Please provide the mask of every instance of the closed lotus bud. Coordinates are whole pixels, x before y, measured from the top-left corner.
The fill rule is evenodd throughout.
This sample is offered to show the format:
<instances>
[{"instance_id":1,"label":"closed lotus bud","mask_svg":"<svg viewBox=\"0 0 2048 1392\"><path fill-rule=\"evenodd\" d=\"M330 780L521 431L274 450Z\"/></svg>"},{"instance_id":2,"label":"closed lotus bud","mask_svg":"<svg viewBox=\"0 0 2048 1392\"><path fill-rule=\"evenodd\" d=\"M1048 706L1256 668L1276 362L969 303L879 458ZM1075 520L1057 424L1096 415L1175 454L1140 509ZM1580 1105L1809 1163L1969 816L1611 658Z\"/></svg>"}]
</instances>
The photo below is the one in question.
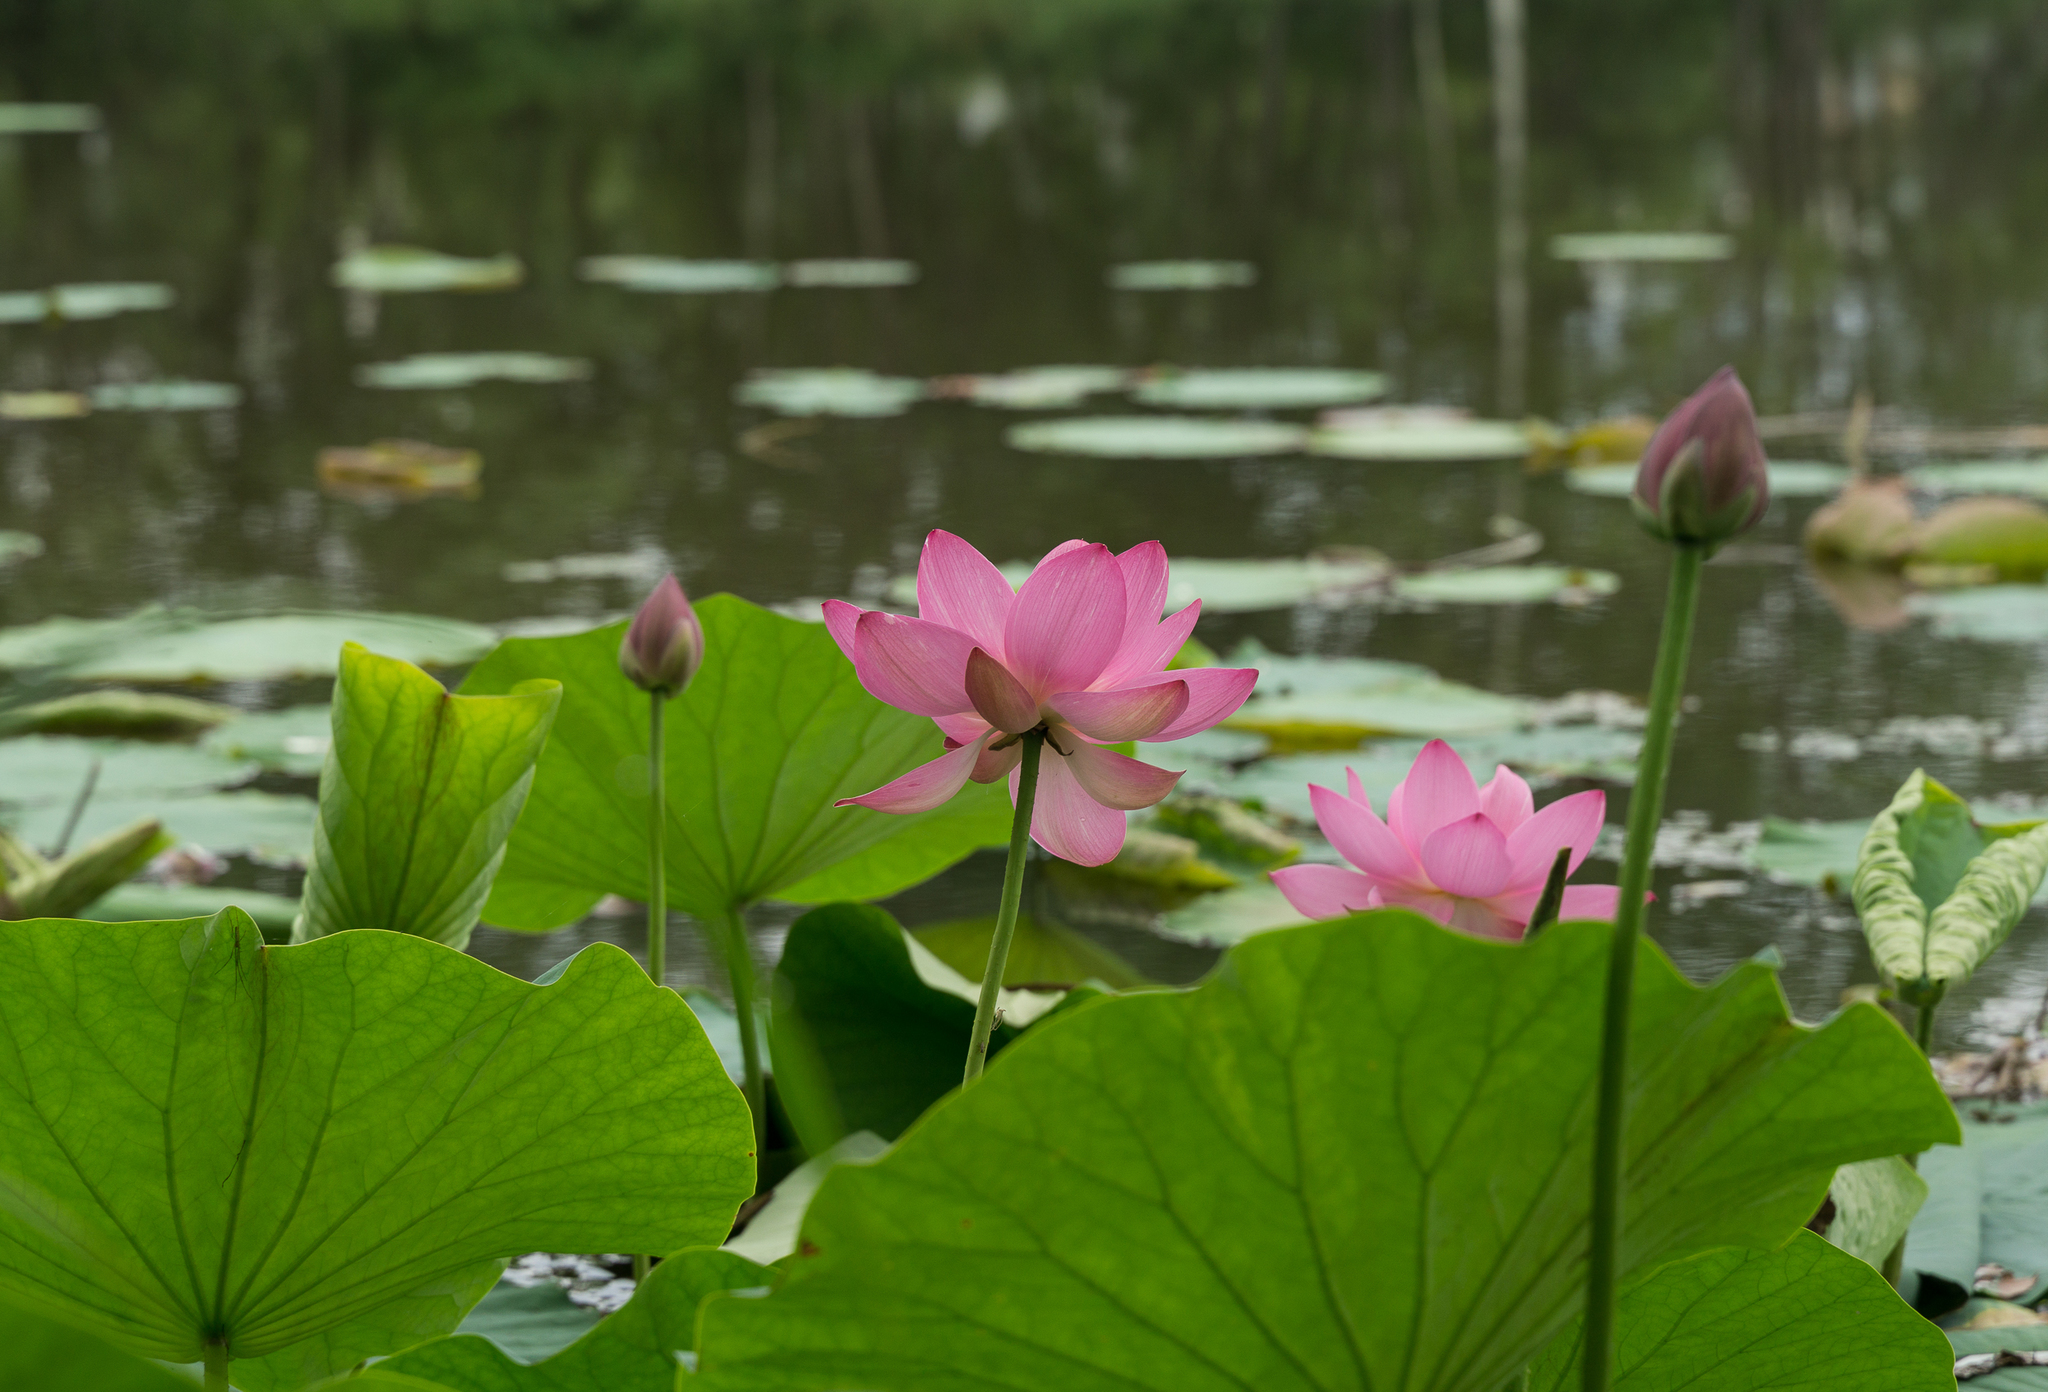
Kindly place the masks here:
<instances>
[{"instance_id":1,"label":"closed lotus bud","mask_svg":"<svg viewBox=\"0 0 2048 1392\"><path fill-rule=\"evenodd\" d=\"M678 581L669 573L657 585L636 614L619 648L619 666L627 678L644 690L672 698L686 689L702 662L705 641L702 627Z\"/></svg>"},{"instance_id":2,"label":"closed lotus bud","mask_svg":"<svg viewBox=\"0 0 2048 1392\"><path fill-rule=\"evenodd\" d=\"M1635 515L1650 533L1666 540L1712 548L1750 528L1763 516L1769 501L1767 462L1749 395L1733 369L1725 366L1663 421L1645 449L1636 478L1633 500Z\"/></svg>"}]
</instances>

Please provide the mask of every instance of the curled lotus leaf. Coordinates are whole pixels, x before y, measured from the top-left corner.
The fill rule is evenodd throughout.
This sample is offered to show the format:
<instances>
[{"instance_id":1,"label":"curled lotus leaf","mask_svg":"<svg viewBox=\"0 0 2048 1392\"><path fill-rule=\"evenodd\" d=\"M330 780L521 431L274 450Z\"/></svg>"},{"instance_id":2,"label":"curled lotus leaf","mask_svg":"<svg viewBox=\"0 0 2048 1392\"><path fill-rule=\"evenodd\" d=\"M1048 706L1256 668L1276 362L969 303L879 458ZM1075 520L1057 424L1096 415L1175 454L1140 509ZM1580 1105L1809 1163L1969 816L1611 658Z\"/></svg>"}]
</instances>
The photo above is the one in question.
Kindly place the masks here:
<instances>
[{"instance_id":1,"label":"curled lotus leaf","mask_svg":"<svg viewBox=\"0 0 2048 1392\"><path fill-rule=\"evenodd\" d=\"M1949 984L1965 980L2004 940L2024 912L2048 869L2048 823L2028 822L1982 826L1973 819L1967 803L1917 769L1873 821L1860 849L1852 891L1874 961L1910 1004L1933 1004Z\"/></svg>"}]
</instances>

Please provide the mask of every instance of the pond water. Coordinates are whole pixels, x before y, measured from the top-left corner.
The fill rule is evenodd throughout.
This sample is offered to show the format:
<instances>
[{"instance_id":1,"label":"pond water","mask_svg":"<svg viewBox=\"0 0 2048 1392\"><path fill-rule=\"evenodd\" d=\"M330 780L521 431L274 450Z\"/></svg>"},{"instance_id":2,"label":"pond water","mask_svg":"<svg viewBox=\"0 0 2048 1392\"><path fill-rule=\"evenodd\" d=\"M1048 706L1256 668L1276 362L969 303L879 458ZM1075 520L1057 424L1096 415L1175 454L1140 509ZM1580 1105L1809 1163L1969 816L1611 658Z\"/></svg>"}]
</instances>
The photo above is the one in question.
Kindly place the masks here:
<instances>
[{"instance_id":1,"label":"pond water","mask_svg":"<svg viewBox=\"0 0 2048 1392\"><path fill-rule=\"evenodd\" d=\"M1660 609L1664 558L1618 503L1506 463L1387 463L1301 456L1162 461L1019 452L1004 432L1035 413L933 399L880 418L786 418L734 397L754 369L847 366L918 379L1044 364L1345 367L1386 373L1390 399L1577 424L1624 412L1659 414L1725 361L1741 369L1766 417L1819 417L1773 445L1786 458L1840 460L1844 411L1869 392L1878 468L1973 456L1911 432L1984 430L2048 417L2048 262L2038 254L2039 160L2021 168L2043 84L1987 82L2003 51L1974 30L1915 27L1838 39L1813 116L1791 133L1710 99L1657 126L1658 95L1630 85L1600 117L1535 101L1523 371L1495 331L1496 239L1483 66L1462 76L1449 207L1434 206L1413 140L1376 145L1373 83L1300 54L1277 128L1116 102L1087 83L937 82L849 108L829 80L776 88L773 120L706 104L680 134L654 114L448 118L432 97L399 95L331 115L235 105L194 77L124 94L81 74L58 98L104 103L101 133L0 137L0 293L82 282L162 282L174 303L89 320L0 324L0 387L21 393L170 378L239 384L239 407L0 423L0 526L43 537L45 555L0 569L0 622L121 613L141 603L378 608L501 623L607 617L629 609L666 564L698 595L727 589L764 603L881 592L934 526L960 532L997 560L1028 559L1070 535L1218 560L1366 546L1415 562L1488 544L1494 516L1516 516L1543 536L1539 560L1615 571L1621 589L1585 605L1451 606L1427 613L1316 606L1206 618L1199 635L1219 651L1254 637L1276 651L1408 659L1489 691L1544 697L1595 687L1641 696ZM1968 795L2048 803L2048 634L2012 642L1938 636L1924 617L1881 631L1852 624L1799 552L1800 525L1819 499L1795 498L1711 568L1668 807L1712 831L1759 820L1867 818L1917 765ZM1812 1018L1873 973L1847 902L1705 862L1662 870L1650 930L1696 980L1775 945L1796 1012ZM651 294L579 277L581 259L605 254L794 260L862 255L913 262L912 284ZM387 436L479 451L478 493L406 501L321 490L319 451ZM331 283L339 250L369 241L522 261L523 283L494 291L376 294ZM2048 986L2048 917L2037 911L1943 1019L1952 1036L2032 1019ZM425 353L543 353L588 363L564 379L405 390L363 384L363 368ZM1556 260L1550 236L1623 229L1727 232L1730 259L1634 265ZM477 951L529 975L592 937L638 946L630 914L538 939L481 931ZM1112 289L1113 265L1186 256L1249 263L1253 282L1184 290ZM982 856L896 905L911 924L990 910L1000 866ZM1099 921L1090 930L1163 979L1191 979L1214 954ZM1271 52L1251 43L1229 71L1255 92ZM320 693L237 688L227 699L274 706ZM1677 883L1734 879L1742 892L1688 900ZM786 913L757 923L771 957ZM678 980L716 975L684 952ZM1794 133L1812 147L1785 173ZM1138 410L1112 393L1087 409Z\"/></svg>"}]
</instances>

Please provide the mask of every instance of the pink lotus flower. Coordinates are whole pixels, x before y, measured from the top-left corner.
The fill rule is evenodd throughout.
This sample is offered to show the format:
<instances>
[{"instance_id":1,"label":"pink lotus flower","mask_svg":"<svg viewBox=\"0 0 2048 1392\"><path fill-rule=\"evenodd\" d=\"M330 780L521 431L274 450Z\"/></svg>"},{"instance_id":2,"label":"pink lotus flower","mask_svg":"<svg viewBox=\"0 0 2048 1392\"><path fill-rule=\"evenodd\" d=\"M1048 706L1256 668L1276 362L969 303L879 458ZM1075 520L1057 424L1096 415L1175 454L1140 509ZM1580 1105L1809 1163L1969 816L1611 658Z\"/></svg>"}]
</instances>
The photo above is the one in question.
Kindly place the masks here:
<instances>
[{"instance_id":1,"label":"pink lotus flower","mask_svg":"<svg viewBox=\"0 0 2048 1392\"><path fill-rule=\"evenodd\" d=\"M1385 822L1375 814L1356 774L1349 771L1349 797L1311 784L1311 800L1321 831L1356 871L1328 865L1301 865L1272 871L1271 878L1299 913L1322 919L1374 907L1405 906L1473 935L1513 941L1522 938L1560 848L1571 847L1570 870L1577 871L1604 824L1605 793L1592 791L1567 796L1536 812L1528 784L1507 768L1498 766L1490 782L1480 788L1460 757L1442 740L1430 741L1418 755L1406 779L1391 792ZM1566 888L1559 918L1612 919L1619 891L1611 885Z\"/></svg>"},{"instance_id":2,"label":"pink lotus flower","mask_svg":"<svg viewBox=\"0 0 2048 1392\"><path fill-rule=\"evenodd\" d=\"M1163 669L1183 646L1199 615L1200 601L1161 621L1168 576L1167 554L1156 540L1115 555L1105 546L1072 539L1051 550L1015 592L994 565L960 537L936 529L928 535L917 572L918 618L827 601L824 620L870 694L901 709L933 718L945 736L948 752L868 794L840 802L899 814L929 811L953 797L969 779L986 784L1006 775L1016 799L1022 734L1041 729L1045 737L1031 827L1034 841L1057 856L1088 866L1107 862L1123 847L1127 813L1163 800L1181 776L1100 747L1131 740L1168 741L1206 730L1239 709L1257 680L1256 669Z\"/></svg>"}]
</instances>

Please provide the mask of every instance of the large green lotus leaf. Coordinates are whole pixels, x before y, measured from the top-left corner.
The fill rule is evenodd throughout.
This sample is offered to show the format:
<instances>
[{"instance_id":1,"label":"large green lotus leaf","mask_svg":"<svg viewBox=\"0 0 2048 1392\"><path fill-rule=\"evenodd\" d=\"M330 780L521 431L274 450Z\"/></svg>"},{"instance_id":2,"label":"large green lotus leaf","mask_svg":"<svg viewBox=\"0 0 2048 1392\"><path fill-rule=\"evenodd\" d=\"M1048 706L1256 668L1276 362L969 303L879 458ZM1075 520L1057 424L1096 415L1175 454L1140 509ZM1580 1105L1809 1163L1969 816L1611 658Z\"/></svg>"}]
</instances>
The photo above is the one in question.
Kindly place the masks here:
<instances>
[{"instance_id":1,"label":"large green lotus leaf","mask_svg":"<svg viewBox=\"0 0 2048 1392\"><path fill-rule=\"evenodd\" d=\"M701 1301L712 1292L766 1287L774 1273L734 1253L701 1247L679 1252L656 1265L633 1298L577 1341L542 1362L522 1366L495 1344L477 1335L460 1335L423 1344L376 1365L381 1371L415 1377L461 1392L671 1392L678 1385L679 1353L695 1350L696 1315Z\"/></svg>"},{"instance_id":2,"label":"large green lotus leaf","mask_svg":"<svg viewBox=\"0 0 2048 1392\"><path fill-rule=\"evenodd\" d=\"M1725 1247L1666 1267L1622 1296L1617 1313L1618 1334L1612 1385L1617 1392L1944 1392L1954 1388L1953 1353L1941 1331L1913 1311L1872 1267L1805 1231L1774 1252ZM1581 1386L1582 1337L1576 1331L1553 1343L1532 1370L1526 1392L1568 1392Z\"/></svg>"},{"instance_id":3,"label":"large green lotus leaf","mask_svg":"<svg viewBox=\"0 0 2048 1392\"><path fill-rule=\"evenodd\" d=\"M529 1251L665 1250L720 1240L753 1182L752 1131L745 1105L682 1000L650 983L628 955L601 944L576 955L545 985L527 984L430 941L398 933L349 932L304 945L265 949L252 921L233 908L210 920L115 925L48 920L0 925L11 985L0 1001L0 1127L7 1172L0 1214L0 1283L16 1300L94 1329L138 1354L195 1362L209 1337L228 1343L236 1384L255 1391L293 1386L450 1330L494 1281L505 1257Z\"/></svg>"},{"instance_id":4,"label":"large green lotus leaf","mask_svg":"<svg viewBox=\"0 0 2048 1392\"><path fill-rule=\"evenodd\" d=\"M1873 822L1860 848L1852 893L1875 963L1911 1001L1932 1002L1950 984L1965 980L2009 935L2048 872L2048 822L1979 826L1968 804L1917 769Z\"/></svg>"},{"instance_id":5,"label":"large green lotus leaf","mask_svg":"<svg viewBox=\"0 0 2048 1392\"><path fill-rule=\"evenodd\" d=\"M869 1131L862 1130L850 1133L822 1152L813 1156L777 1181L767 1202L754 1212L741 1233L726 1243L723 1249L764 1265L782 1260L797 1249L803 1216L830 1169L839 1164L869 1162L886 1152L889 1142Z\"/></svg>"},{"instance_id":6,"label":"large green lotus leaf","mask_svg":"<svg viewBox=\"0 0 2048 1392\"><path fill-rule=\"evenodd\" d=\"M200 1383L162 1366L117 1349L95 1335L29 1311L0 1302L0 1387L28 1392L195 1392Z\"/></svg>"},{"instance_id":7,"label":"large green lotus leaf","mask_svg":"<svg viewBox=\"0 0 2048 1392\"><path fill-rule=\"evenodd\" d=\"M143 819L94 839L54 861L0 829L0 918L35 918L71 915L138 873L150 860L173 844L155 820Z\"/></svg>"},{"instance_id":8,"label":"large green lotus leaf","mask_svg":"<svg viewBox=\"0 0 2048 1392\"><path fill-rule=\"evenodd\" d=\"M975 1012L974 978L953 971L909 937L885 910L843 902L814 909L792 925L775 973L771 1032L778 1093L807 1152L821 1154L847 1134L865 1129L892 1140L935 1101L958 1085ZM1000 996L1007 1012L989 1047L993 1057L1050 999L1007 990Z\"/></svg>"},{"instance_id":9,"label":"large green lotus leaf","mask_svg":"<svg viewBox=\"0 0 2048 1392\"><path fill-rule=\"evenodd\" d=\"M414 665L347 644L333 706L333 741L320 786L320 817L294 937L298 942L352 929L375 928L415 934L461 949L466 946L526 797L561 697L560 684L549 681L524 682L504 696L456 696Z\"/></svg>"},{"instance_id":10,"label":"large green lotus leaf","mask_svg":"<svg viewBox=\"0 0 2048 1392\"><path fill-rule=\"evenodd\" d=\"M1301 449L1309 435L1304 428L1282 422L1164 415L1070 417L1011 426L1005 440L1014 449L1032 452L1119 458L1184 459L1234 458L1292 453Z\"/></svg>"},{"instance_id":11,"label":"large green lotus leaf","mask_svg":"<svg viewBox=\"0 0 2048 1392\"><path fill-rule=\"evenodd\" d=\"M1134 388L1133 397L1144 404L1175 409L1279 410L1321 407L1369 400L1384 395L1388 379L1379 372L1323 368L1235 368L1231 369L1170 370Z\"/></svg>"},{"instance_id":12,"label":"large green lotus leaf","mask_svg":"<svg viewBox=\"0 0 2048 1392\"><path fill-rule=\"evenodd\" d=\"M98 688L19 707L0 714L0 733L90 736L161 740L191 739L239 717L236 707L167 693L141 692L120 688Z\"/></svg>"},{"instance_id":13,"label":"large green lotus leaf","mask_svg":"<svg viewBox=\"0 0 2048 1392\"><path fill-rule=\"evenodd\" d=\"M1005 841L1011 816L1002 785L972 785L945 807L912 817L834 806L836 800L870 791L942 751L942 738L929 720L889 708L867 694L824 627L784 618L731 596L717 595L696 606L707 637L705 662L687 692L664 706L669 826L666 863L671 903L706 917L769 896L796 902L878 898L928 877L980 847ZM511 928L551 928L581 915L606 891L644 900L647 891L648 697L620 675L616 660L624 623L569 637L508 640L468 675L463 694L502 694L535 677L564 683L562 704L532 792L485 913L488 922Z\"/></svg>"},{"instance_id":14,"label":"large green lotus leaf","mask_svg":"<svg viewBox=\"0 0 2048 1392\"><path fill-rule=\"evenodd\" d=\"M767 1300L712 1299L701 1316L700 1379L710 1388L1067 1389L1361 1388L1499 1392L1573 1319L1583 1290L1607 925L1572 922L1513 946L1463 937L1399 909L1254 937L1194 991L1119 995L1063 1013L1004 1052L981 1082L941 1103L874 1165L836 1168L811 1205L787 1283ZM1716 1246L1780 1244L1817 1208L1837 1164L1956 1139L1955 1117L1908 1038L1874 1006L1852 1006L1819 1030L1791 1023L1773 972L1752 962L1708 989L1690 986L1653 944L1643 943L1636 974L1622 1275L1632 1280L1677 1257Z\"/></svg>"},{"instance_id":15,"label":"large green lotus leaf","mask_svg":"<svg viewBox=\"0 0 2048 1392\"><path fill-rule=\"evenodd\" d=\"M535 1363L558 1353L594 1328L602 1316L596 1309L572 1302L569 1290L550 1279L525 1287L503 1279L466 1315L455 1333L486 1338L518 1363Z\"/></svg>"}]
</instances>

